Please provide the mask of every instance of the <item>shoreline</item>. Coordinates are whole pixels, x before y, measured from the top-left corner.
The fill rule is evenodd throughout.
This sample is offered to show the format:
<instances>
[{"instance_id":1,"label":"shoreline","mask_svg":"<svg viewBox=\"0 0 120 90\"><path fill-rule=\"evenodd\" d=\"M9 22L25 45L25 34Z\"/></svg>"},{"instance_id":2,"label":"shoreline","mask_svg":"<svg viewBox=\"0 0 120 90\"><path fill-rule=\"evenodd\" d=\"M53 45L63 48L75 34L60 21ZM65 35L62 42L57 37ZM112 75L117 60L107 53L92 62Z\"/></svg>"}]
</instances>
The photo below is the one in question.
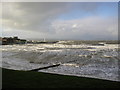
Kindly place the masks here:
<instances>
[{"instance_id":1,"label":"shoreline","mask_svg":"<svg viewBox=\"0 0 120 90\"><path fill-rule=\"evenodd\" d=\"M62 75L47 73L40 72L26 71L21 71L5 69L2 68L2 72L3 80L2 84L3 89L8 88L120 88L120 82L106 80L91 78L86 77L70 76L66 75Z\"/></svg>"}]
</instances>

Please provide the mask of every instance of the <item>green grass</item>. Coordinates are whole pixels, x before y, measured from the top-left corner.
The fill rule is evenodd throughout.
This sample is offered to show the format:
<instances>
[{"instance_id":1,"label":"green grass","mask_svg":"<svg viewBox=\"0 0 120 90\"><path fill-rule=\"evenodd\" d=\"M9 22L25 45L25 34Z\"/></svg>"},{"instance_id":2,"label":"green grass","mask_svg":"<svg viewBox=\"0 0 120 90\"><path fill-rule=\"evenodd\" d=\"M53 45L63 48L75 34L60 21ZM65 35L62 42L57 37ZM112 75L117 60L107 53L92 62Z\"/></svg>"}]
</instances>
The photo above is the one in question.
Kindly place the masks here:
<instances>
[{"instance_id":1,"label":"green grass","mask_svg":"<svg viewBox=\"0 0 120 90\"><path fill-rule=\"evenodd\" d=\"M2 83L2 87L3 89L8 88L119 88L120 86L120 82L116 82L104 80L89 78L79 77L73 76L61 75L45 73L40 72L20 71L10 70L6 69L2 69L2 79L3 77Z\"/></svg>"}]
</instances>

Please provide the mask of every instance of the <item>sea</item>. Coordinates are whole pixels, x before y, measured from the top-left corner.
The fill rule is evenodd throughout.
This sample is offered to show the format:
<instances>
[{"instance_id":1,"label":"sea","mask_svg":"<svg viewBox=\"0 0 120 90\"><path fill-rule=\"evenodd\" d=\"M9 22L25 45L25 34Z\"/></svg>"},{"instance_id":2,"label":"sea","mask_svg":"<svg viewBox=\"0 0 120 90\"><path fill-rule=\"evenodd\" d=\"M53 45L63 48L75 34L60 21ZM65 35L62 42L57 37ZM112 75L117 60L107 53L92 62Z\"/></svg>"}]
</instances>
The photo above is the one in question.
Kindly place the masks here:
<instances>
[{"instance_id":1,"label":"sea","mask_svg":"<svg viewBox=\"0 0 120 90\"><path fill-rule=\"evenodd\" d=\"M53 65L60 64L59 66L49 68L41 70L38 70L38 72L43 72L59 74L65 75L69 75L81 77L86 77L102 79L114 81L120 81L120 78L119 73L120 69L118 64L120 60L120 57L118 57L119 53L119 45L118 43L114 43L110 41L80 41L65 40L54 43L48 43L30 44L26 44L18 45L20 44L8 45L0 45L1 58L0 65L3 68L11 69L16 70L21 70L26 71L42 67L45 67Z\"/></svg>"}]
</instances>

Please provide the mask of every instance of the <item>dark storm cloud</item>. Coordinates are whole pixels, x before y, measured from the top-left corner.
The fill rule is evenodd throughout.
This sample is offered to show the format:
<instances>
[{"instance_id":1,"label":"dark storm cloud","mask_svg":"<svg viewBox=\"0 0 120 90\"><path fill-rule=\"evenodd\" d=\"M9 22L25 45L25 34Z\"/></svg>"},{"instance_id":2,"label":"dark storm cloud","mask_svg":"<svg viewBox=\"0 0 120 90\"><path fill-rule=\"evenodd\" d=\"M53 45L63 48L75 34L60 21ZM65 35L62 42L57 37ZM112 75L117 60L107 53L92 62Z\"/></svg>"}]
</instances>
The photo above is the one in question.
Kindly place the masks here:
<instances>
[{"instance_id":1,"label":"dark storm cloud","mask_svg":"<svg viewBox=\"0 0 120 90\"><path fill-rule=\"evenodd\" d=\"M67 3L63 2L59 3L59 2L54 3L48 2L31 2L27 3L26 2L22 3L4 3L3 6L3 24L7 27L18 29L25 30L33 30L46 31L49 29L44 27L46 27L46 25L48 25L61 14L69 12L71 10L75 10L73 9L77 8L89 11L94 10L97 5L95 4L90 5L86 3L87 4L81 3L82 4L76 3Z\"/></svg>"},{"instance_id":2,"label":"dark storm cloud","mask_svg":"<svg viewBox=\"0 0 120 90\"><path fill-rule=\"evenodd\" d=\"M65 9L67 8L67 4L65 3L40 3L36 2L34 3L4 3L3 6L3 24L7 27L19 29L26 30L38 30L43 31L45 31L40 29L44 27L49 24L49 22L60 14L69 10Z\"/></svg>"}]
</instances>

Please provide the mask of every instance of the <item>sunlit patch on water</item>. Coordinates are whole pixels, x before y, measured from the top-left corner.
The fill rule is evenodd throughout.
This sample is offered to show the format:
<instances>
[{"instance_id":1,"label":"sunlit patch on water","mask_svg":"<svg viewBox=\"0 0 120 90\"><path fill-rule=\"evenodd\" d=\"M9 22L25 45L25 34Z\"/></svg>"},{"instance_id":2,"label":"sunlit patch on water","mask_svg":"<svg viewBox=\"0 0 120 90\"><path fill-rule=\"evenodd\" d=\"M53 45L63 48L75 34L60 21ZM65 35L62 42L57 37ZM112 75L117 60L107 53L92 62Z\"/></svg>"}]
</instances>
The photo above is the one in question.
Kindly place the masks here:
<instances>
[{"instance_id":1,"label":"sunlit patch on water","mask_svg":"<svg viewBox=\"0 0 120 90\"><path fill-rule=\"evenodd\" d=\"M61 65L70 66L79 67L79 65L71 63L65 63Z\"/></svg>"}]
</instances>

